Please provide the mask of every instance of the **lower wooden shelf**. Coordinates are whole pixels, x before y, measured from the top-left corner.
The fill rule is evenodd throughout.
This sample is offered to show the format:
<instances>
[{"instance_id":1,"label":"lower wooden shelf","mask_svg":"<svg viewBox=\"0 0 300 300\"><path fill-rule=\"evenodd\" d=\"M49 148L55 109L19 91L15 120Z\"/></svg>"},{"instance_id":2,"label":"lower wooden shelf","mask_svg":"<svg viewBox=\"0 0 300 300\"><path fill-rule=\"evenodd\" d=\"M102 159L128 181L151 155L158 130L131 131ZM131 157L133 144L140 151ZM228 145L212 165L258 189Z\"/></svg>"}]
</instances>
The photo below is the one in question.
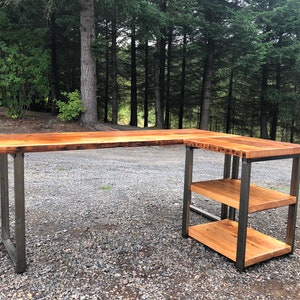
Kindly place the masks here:
<instances>
[{"instance_id":1,"label":"lower wooden shelf","mask_svg":"<svg viewBox=\"0 0 300 300\"><path fill-rule=\"evenodd\" d=\"M212 222L198 225L190 226L188 232L189 236L228 258L236 263L237 240L238 222L226 219L220 221ZM291 246L248 227L247 232L247 239L245 261L245 267L279 256L290 253L291 251Z\"/></svg>"}]
</instances>

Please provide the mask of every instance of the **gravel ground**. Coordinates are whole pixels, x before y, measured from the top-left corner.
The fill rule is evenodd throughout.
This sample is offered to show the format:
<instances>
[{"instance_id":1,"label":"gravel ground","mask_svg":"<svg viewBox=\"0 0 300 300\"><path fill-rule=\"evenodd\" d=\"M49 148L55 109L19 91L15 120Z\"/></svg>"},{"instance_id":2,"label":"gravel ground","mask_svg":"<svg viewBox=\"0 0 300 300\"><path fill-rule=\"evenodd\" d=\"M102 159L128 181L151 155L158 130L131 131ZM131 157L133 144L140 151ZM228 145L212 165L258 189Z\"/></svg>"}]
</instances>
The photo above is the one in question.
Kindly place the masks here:
<instances>
[{"instance_id":1,"label":"gravel ground","mask_svg":"<svg viewBox=\"0 0 300 300\"><path fill-rule=\"evenodd\" d=\"M300 299L300 235L297 227L295 254L275 259L247 268L245 272L239 273L232 262L192 239L184 239L181 235L181 220L185 151L183 145L162 147L127 148L27 154L25 159L26 219L26 230L28 270L23 274L17 275L1 243L0 246L0 299L185 299ZM291 160L252 164L253 182L278 190L288 192ZM287 208L251 214L249 221L252 226L284 241L286 228ZM197 150L195 154L194 179L222 178L223 155ZM198 197L192 200L206 210L219 215L220 205ZM207 222L204 217L192 214L192 223Z\"/></svg>"}]
</instances>

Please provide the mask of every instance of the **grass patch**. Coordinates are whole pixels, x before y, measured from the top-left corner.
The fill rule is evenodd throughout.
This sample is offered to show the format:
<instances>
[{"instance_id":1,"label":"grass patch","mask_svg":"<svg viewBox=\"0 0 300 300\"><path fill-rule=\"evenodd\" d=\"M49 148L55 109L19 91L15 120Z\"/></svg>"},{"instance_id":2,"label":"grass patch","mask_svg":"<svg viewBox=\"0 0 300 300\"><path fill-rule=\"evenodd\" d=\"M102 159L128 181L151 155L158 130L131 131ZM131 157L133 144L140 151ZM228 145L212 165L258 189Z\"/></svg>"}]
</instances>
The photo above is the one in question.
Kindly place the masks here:
<instances>
[{"instance_id":1,"label":"grass patch","mask_svg":"<svg viewBox=\"0 0 300 300\"><path fill-rule=\"evenodd\" d=\"M106 190L107 191L112 189L112 186L108 185L102 185L104 186L100 186L99 189L104 190Z\"/></svg>"}]
</instances>

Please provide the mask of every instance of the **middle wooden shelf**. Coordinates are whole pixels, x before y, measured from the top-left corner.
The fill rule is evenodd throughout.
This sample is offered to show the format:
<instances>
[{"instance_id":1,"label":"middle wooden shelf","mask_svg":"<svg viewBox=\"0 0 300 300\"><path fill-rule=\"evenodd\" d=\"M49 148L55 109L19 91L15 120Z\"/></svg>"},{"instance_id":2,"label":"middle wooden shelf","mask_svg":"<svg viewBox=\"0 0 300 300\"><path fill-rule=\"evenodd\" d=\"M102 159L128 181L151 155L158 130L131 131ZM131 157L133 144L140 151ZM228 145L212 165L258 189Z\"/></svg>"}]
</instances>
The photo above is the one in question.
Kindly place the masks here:
<instances>
[{"instance_id":1,"label":"middle wooden shelf","mask_svg":"<svg viewBox=\"0 0 300 300\"><path fill-rule=\"evenodd\" d=\"M216 201L227 205L236 209L239 209L240 197L240 186L241 180L236 179L225 178L227 179L211 180L207 181L193 182L190 187L191 191ZM250 184L249 202L248 213L280 207L285 206L296 203L296 197L294 196L273 190L263 188L253 184Z\"/></svg>"}]
</instances>

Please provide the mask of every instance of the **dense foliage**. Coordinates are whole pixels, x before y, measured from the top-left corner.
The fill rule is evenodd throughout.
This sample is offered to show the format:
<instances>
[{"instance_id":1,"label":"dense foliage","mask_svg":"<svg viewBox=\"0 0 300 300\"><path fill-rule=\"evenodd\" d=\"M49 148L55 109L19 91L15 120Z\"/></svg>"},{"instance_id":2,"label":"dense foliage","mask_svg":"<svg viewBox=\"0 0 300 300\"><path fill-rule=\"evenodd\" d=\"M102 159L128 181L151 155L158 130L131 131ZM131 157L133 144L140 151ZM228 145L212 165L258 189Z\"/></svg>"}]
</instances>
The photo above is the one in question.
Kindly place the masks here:
<instances>
[{"instance_id":1,"label":"dense foliage","mask_svg":"<svg viewBox=\"0 0 300 300\"><path fill-rule=\"evenodd\" d=\"M66 97L67 100L65 101L58 100L56 103L58 107L59 112L58 117L61 121L69 121L78 120L80 116L85 110L85 109L81 100L80 92L77 89L76 91L67 93L68 92L64 92L62 95Z\"/></svg>"},{"instance_id":2,"label":"dense foliage","mask_svg":"<svg viewBox=\"0 0 300 300\"><path fill-rule=\"evenodd\" d=\"M97 113L99 121L130 124L134 126L156 126L170 128L194 127L296 142L300 140L300 29L300 0L172 0L94 0L94 8L96 37L92 46L92 51L96 59L97 73ZM68 0L6 0L1 2L0 21L0 103L8 107L11 117L21 117L22 108L49 109L57 113L57 100L64 100L64 94L80 89L80 1Z\"/></svg>"}]
</instances>

